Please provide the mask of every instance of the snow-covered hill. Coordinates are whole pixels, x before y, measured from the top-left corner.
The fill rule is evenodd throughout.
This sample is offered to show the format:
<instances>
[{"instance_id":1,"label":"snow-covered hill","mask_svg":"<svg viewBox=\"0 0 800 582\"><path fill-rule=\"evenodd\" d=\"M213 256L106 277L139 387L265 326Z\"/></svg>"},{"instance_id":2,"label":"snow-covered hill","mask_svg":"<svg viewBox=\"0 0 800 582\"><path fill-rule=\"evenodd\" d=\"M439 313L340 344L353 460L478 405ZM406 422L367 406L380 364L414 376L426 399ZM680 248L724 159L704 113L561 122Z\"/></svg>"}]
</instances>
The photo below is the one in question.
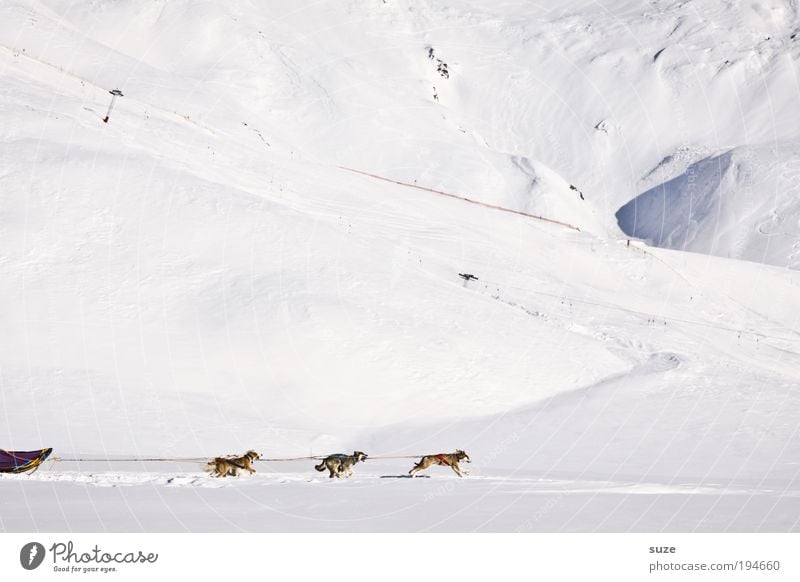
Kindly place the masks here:
<instances>
[{"instance_id":1,"label":"snow-covered hill","mask_svg":"<svg viewBox=\"0 0 800 582\"><path fill-rule=\"evenodd\" d=\"M0 529L318 529L459 530L796 529L800 333L797 265L798 201L795 191L796 3L774 2L746 8L725 1L568 3L547 11L521 0L291 3L113 2L82 3L11 0L0 7L0 301L0 446L9 450L53 446L58 456L205 456L255 448L271 458L358 449L379 457L467 449L474 460L473 478L442 489L443 472L411 482L382 478L406 473L409 460L369 460L356 480L333 487L306 463L267 466L250 482L212 482L193 467L61 463L28 479L0 478ZM251 517L239 522L200 517L196 496ZM101 485L131 485L128 512ZM37 510L71 498L77 514ZM123 90L108 124L102 123L113 87ZM629 237L697 254L647 247ZM174 519L154 518L163 502ZM432 513L418 507L445 498ZM88 501L97 520L79 514ZM542 216L580 229L530 218Z\"/></svg>"},{"instance_id":2,"label":"snow-covered hill","mask_svg":"<svg viewBox=\"0 0 800 582\"><path fill-rule=\"evenodd\" d=\"M677 176L649 189L621 208L617 213L620 228L631 236L643 238L654 245L781 265L795 270L800 268L800 159L797 146L741 147L697 161ZM664 161L671 166L672 158Z\"/></svg>"}]
</instances>

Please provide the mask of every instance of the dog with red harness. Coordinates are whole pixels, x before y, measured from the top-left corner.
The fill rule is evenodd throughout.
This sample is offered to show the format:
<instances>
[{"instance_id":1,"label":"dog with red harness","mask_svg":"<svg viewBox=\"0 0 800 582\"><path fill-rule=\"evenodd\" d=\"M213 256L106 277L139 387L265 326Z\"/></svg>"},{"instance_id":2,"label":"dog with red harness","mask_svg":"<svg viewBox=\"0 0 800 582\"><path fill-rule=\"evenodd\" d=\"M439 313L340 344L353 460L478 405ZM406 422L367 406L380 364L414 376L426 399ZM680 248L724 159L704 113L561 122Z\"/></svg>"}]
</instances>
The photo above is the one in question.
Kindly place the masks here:
<instances>
[{"instance_id":1,"label":"dog with red harness","mask_svg":"<svg viewBox=\"0 0 800 582\"><path fill-rule=\"evenodd\" d=\"M427 455L422 457L422 459L408 472L413 478L417 473L426 469L433 465L449 466L460 478L469 473L459 467L459 462L463 460L465 462L470 463L471 461L468 455L462 450L458 450L454 453Z\"/></svg>"}]
</instances>

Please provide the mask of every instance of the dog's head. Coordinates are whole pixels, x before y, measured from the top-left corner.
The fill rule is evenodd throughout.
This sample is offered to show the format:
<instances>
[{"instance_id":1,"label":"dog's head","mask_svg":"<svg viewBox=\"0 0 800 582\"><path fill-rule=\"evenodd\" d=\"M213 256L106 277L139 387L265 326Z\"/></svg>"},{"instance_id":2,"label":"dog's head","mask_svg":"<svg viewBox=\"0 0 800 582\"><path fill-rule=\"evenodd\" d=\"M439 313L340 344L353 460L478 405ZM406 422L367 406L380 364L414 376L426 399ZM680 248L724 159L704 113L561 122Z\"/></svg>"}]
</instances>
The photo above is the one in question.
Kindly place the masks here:
<instances>
[{"instance_id":1,"label":"dog's head","mask_svg":"<svg viewBox=\"0 0 800 582\"><path fill-rule=\"evenodd\" d=\"M248 451L245 455L245 457L253 461L257 460L261 458L261 456L258 452L254 451L250 450L252 451Z\"/></svg>"},{"instance_id":2,"label":"dog's head","mask_svg":"<svg viewBox=\"0 0 800 582\"><path fill-rule=\"evenodd\" d=\"M469 457L465 451L461 450L456 450L456 455L459 461L463 460L468 463L472 463Z\"/></svg>"},{"instance_id":3,"label":"dog's head","mask_svg":"<svg viewBox=\"0 0 800 582\"><path fill-rule=\"evenodd\" d=\"M366 453L358 451L354 451L353 456L356 462L361 462L365 461L368 457Z\"/></svg>"}]
</instances>

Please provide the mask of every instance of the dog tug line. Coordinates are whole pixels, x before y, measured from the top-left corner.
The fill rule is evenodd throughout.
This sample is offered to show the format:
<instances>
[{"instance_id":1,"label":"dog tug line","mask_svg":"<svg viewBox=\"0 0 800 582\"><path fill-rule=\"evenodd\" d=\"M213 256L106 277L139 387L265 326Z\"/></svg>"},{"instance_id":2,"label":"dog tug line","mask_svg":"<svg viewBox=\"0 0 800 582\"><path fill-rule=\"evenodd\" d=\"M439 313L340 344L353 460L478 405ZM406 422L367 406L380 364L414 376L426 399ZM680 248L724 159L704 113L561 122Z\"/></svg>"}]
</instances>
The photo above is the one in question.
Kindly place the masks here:
<instances>
[{"instance_id":1,"label":"dog tug line","mask_svg":"<svg viewBox=\"0 0 800 582\"><path fill-rule=\"evenodd\" d=\"M464 450L457 450L453 453L444 453L416 455L386 455L370 456L360 451L354 451L351 455L340 453L325 455L315 455L291 457L266 458L252 450L240 456L235 455L219 456L210 460L206 457L90 457L75 458L51 456L52 448L31 451L7 451L0 448L0 473L7 473L31 475L36 472L46 459L50 459L50 469L58 462L70 463L93 462L133 462L137 463L154 462L171 462L204 463L208 472L214 477L238 476L240 471L255 473L253 462L284 462L317 460L322 461L313 467L320 472L328 470L330 479L352 476L354 464L368 460L405 459L420 459L409 472L412 477L431 466L436 465L450 467L460 478L467 474L459 465L459 461L472 462Z\"/></svg>"}]
</instances>

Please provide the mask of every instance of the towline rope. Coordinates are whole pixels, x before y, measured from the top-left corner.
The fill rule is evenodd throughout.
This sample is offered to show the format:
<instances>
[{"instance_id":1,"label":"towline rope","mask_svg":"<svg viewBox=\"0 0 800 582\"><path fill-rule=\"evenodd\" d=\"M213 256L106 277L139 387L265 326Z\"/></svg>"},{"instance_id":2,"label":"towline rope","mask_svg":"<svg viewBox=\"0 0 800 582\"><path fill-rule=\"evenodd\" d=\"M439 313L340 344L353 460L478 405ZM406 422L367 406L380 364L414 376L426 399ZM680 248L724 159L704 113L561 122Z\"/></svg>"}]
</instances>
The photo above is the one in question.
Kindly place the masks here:
<instances>
[{"instance_id":1,"label":"towline rope","mask_svg":"<svg viewBox=\"0 0 800 582\"><path fill-rule=\"evenodd\" d=\"M206 462L215 457L172 458L163 457L141 458L73 458L51 457L51 461L66 462L173 462ZM278 458L264 458L258 459L254 462L285 462L309 460L322 460L331 455L320 455L318 456L309 456ZM426 455L388 455L374 456L368 455L366 460L391 459L409 459L420 458Z\"/></svg>"},{"instance_id":2,"label":"towline rope","mask_svg":"<svg viewBox=\"0 0 800 582\"><path fill-rule=\"evenodd\" d=\"M375 456L369 455L366 460L389 459L412 459L421 458L427 455L402 455L390 456L392 455Z\"/></svg>"},{"instance_id":3,"label":"towline rope","mask_svg":"<svg viewBox=\"0 0 800 582\"><path fill-rule=\"evenodd\" d=\"M198 458L71 458L53 457L52 461L69 462L197 462L208 461L210 457Z\"/></svg>"}]
</instances>

